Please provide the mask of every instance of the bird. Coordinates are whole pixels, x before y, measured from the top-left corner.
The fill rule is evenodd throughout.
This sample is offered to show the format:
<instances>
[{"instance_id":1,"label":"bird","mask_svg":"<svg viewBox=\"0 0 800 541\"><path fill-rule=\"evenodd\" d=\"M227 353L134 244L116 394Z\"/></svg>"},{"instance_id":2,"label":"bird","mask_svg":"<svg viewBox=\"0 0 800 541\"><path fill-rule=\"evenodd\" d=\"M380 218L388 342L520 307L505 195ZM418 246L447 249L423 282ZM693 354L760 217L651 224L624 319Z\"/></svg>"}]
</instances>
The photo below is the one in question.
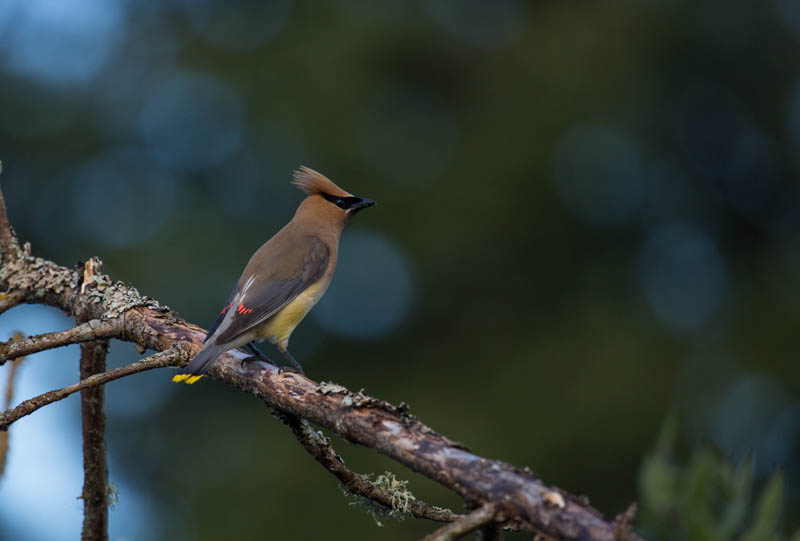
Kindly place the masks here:
<instances>
[{"instance_id":1,"label":"bird","mask_svg":"<svg viewBox=\"0 0 800 541\"><path fill-rule=\"evenodd\" d=\"M292 219L253 254L214 323L208 331L202 349L171 381L193 384L204 375L219 356L232 349L246 347L257 357L262 356L253 341L270 340L299 373L304 374L302 367L288 350L289 339L292 332L313 306L321 299L331 282L337 262L339 241L343 228L353 215L375 204L373 199L357 197L341 188L324 175L308 167L301 166L294 172L292 183L306 194Z\"/></svg>"}]
</instances>

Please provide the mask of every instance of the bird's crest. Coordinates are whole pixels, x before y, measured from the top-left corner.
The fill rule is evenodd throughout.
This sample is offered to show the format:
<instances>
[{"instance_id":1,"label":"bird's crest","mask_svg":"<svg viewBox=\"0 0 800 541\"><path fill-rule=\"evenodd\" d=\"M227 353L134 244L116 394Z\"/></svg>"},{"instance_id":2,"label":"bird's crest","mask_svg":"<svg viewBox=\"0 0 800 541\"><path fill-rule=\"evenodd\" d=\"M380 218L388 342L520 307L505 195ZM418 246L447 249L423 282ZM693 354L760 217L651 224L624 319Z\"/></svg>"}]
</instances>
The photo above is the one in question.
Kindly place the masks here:
<instances>
[{"instance_id":1,"label":"bird's crest","mask_svg":"<svg viewBox=\"0 0 800 541\"><path fill-rule=\"evenodd\" d=\"M294 172L292 183L308 195L320 194L324 194L343 197L351 196L352 195L339 187L324 175L312 169L305 166L300 166L300 168Z\"/></svg>"}]
</instances>

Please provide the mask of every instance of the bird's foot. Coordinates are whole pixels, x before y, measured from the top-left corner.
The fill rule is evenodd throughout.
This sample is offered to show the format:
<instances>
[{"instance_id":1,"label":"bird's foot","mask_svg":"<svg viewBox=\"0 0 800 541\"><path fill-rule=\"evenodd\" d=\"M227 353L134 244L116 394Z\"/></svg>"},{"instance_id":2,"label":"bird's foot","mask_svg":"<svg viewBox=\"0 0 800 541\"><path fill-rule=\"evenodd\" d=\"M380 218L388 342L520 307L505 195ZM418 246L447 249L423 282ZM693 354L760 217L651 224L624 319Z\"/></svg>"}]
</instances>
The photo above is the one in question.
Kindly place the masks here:
<instances>
[{"instance_id":1,"label":"bird's foot","mask_svg":"<svg viewBox=\"0 0 800 541\"><path fill-rule=\"evenodd\" d=\"M299 375L306 376L302 368L303 367L283 366L278 366L278 373L281 374L285 372L301 374Z\"/></svg>"},{"instance_id":2,"label":"bird's foot","mask_svg":"<svg viewBox=\"0 0 800 541\"><path fill-rule=\"evenodd\" d=\"M258 349L252 341L245 346L247 350L253 354L248 357L242 358L241 363L242 368L244 369L245 363L261 361L261 362L265 362L274 366L279 366L275 362L270 359L259 348Z\"/></svg>"},{"instance_id":3,"label":"bird's foot","mask_svg":"<svg viewBox=\"0 0 800 541\"><path fill-rule=\"evenodd\" d=\"M290 370L293 372L299 373L304 376L305 376L304 370L300 364L291 354L287 349L283 349L279 348L284 357L293 365L294 369L290 369L287 367L283 370Z\"/></svg>"},{"instance_id":4,"label":"bird's foot","mask_svg":"<svg viewBox=\"0 0 800 541\"><path fill-rule=\"evenodd\" d=\"M273 361L264 355L260 354L252 355L241 359L241 367L244 368L247 363L256 362L265 362L274 366L278 366L276 362Z\"/></svg>"}]
</instances>

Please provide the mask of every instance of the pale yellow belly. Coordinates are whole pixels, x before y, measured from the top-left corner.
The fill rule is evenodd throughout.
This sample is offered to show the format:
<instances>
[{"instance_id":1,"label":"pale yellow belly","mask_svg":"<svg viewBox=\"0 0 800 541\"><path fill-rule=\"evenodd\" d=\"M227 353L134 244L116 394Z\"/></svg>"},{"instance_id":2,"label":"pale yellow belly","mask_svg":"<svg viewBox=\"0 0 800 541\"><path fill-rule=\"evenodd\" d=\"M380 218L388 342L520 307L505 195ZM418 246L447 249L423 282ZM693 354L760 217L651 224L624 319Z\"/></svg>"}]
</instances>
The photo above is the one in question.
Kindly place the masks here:
<instances>
[{"instance_id":1,"label":"pale yellow belly","mask_svg":"<svg viewBox=\"0 0 800 541\"><path fill-rule=\"evenodd\" d=\"M308 288L259 327L256 334L257 338L267 340L278 345L282 349L286 348L291 333L310 310L320 299L329 285L320 280Z\"/></svg>"}]
</instances>

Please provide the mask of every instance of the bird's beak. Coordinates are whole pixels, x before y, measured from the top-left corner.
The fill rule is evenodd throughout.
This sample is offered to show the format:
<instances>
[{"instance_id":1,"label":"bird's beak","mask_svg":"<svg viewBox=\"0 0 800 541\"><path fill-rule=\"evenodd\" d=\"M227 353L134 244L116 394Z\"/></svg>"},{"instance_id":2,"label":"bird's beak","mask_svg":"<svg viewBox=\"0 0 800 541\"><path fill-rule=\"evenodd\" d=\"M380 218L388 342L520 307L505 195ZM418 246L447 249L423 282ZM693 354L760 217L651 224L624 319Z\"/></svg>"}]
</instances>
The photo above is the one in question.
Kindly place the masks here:
<instances>
[{"instance_id":1,"label":"bird's beak","mask_svg":"<svg viewBox=\"0 0 800 541\"><path fill-rule=\"evenodd\" d=\"M352 216L363 209L369 207L373 206L377 203L373 200L368 198L361 198L359 202L351 206L348 211L348 214Z\"/></svg>"}]
</instances>

